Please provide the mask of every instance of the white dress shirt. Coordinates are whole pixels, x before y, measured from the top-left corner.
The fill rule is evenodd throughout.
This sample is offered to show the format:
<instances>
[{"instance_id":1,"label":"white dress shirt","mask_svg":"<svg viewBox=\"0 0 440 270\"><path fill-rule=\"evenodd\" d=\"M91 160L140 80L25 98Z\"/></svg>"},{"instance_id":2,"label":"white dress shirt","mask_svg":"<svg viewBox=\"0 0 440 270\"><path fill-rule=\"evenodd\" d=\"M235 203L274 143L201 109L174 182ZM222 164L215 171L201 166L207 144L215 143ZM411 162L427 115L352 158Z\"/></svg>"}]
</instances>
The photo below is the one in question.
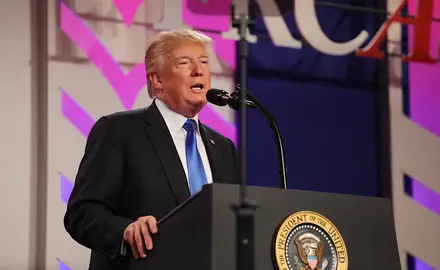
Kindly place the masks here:
<instances>
[{"instance_id":1,"label":"white dress shirt","mask_svg":"<svg viewBox=\"0 0 440 270\"><path fill-rule=\"evenodd\" d=\"M164 119L170 133L179 156L187 178L188 184L189 186L188 175L188 171L186 157L186 137L187 133L183 126L187 120L186 117L171 110L167 106L164 102L158 99L155 99L155 102L159 111ZM212 183L212 174L206 149L201 136L200 132L200 128L197 114L193 119L197 122L197 131L196 135L197 147L201 157L207 179L207 184Z\"/></svg>"}]
</instances>

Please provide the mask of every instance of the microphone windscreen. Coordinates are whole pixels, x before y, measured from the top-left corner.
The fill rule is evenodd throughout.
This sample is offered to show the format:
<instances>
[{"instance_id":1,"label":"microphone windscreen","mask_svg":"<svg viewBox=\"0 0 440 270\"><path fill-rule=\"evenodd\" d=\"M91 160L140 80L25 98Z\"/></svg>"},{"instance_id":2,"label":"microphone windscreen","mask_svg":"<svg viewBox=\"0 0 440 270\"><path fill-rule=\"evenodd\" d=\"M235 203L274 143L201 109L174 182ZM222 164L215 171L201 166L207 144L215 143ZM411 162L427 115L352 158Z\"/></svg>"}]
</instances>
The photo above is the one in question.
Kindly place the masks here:
<instances>
[{"instance_id":1,"label":"microphone windscreen","mask_svg":"<svg viewBox=\"0 0 440 270\"><path fill-rule=\"evenodd\" d=\"M224 106L228 104L228 92L227 92L223 90L215 89L211 89L207 91L206 97L208 101L209 102L216 105L220 106Z\"/></svg>"}]
</instances>

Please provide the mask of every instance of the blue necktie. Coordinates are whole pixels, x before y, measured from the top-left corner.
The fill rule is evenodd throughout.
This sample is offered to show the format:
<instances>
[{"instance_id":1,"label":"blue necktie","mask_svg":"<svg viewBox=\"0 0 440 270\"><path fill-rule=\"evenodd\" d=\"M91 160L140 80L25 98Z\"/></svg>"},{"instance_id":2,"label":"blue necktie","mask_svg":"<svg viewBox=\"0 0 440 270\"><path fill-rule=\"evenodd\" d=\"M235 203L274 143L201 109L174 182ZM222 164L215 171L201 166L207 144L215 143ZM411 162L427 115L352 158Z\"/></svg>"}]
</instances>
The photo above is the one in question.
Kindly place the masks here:
<instances>
[{"instance_id":1,"label":"blue necktie","mask_svg":"<svg viewBox=\"0 0 440 270\"><path fill-rule=\"evenodd\" d=\"M191 195L195 194L201 189L203 185L207 183L207 179L203 165L202 160L197 147L196 135L197 131L197 125L196 121L192 119L188 119L183 127L187 131L186 140L186 154L189 183Z\"/></svg>"}]
</instances>

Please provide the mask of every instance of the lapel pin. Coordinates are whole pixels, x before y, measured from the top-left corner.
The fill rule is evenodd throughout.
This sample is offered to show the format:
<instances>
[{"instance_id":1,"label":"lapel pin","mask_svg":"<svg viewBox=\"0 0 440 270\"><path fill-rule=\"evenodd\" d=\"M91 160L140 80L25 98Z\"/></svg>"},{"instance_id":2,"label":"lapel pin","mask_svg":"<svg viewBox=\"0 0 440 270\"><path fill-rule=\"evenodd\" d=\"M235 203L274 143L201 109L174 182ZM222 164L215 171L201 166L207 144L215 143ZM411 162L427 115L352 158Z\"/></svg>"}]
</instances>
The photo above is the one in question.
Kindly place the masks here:
<instances>
[{"instance_id":1,"label":"lapel pin","mask_svg":"<svg viewBox=\"0 0 440 270\"><path fill-rule=\"evenodd\" d=\"M211 139L209 139L210 143L213 145L215 145L215 142Z\"/></svg>"}]
</instances>

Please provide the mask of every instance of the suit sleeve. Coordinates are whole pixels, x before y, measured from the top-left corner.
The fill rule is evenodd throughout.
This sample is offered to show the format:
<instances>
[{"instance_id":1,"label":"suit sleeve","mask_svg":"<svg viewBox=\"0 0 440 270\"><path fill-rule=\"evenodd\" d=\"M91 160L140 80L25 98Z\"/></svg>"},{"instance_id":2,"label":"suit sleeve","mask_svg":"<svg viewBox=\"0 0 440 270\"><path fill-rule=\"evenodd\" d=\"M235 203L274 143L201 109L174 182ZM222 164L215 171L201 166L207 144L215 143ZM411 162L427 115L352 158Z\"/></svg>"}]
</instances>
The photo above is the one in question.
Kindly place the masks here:
<instances>
[{"instance_id":1,"label":"suit sleeve","mask_svg":"<svg viewBox=\"0 0 440 270\"><path fill-rule=\"evenodd\" d=\"M73 190L69 199L66 213L64 219L64 226L73 239L82 245L99 252L103 255L113 259L120 257L121 244L124 230L132 221L128 219L115 215L115 210L120 202L120 196L123 184L123 143L118 135L118 131L112 119L108 117L104 117L99 119L93 127L89 135L86 146L84 155L81 161L75 181Z\"/></svg>"}]
</instances>

